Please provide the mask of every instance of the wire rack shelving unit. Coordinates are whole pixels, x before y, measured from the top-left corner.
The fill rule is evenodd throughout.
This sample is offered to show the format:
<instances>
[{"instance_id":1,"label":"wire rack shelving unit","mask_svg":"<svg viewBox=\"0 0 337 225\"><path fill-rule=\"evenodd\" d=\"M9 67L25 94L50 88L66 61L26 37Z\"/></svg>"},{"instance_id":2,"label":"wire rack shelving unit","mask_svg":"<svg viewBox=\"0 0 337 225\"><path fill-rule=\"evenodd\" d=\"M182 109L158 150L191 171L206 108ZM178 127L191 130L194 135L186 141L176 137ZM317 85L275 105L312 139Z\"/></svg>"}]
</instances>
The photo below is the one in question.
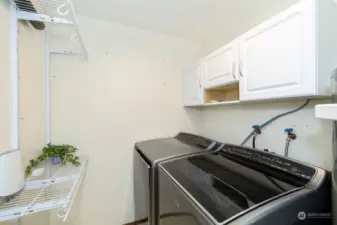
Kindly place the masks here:
<instances>
[{"instance_id":1,"label":"wire rack shelving unit","mask_svg":"<svg viewBox=\"0 0 337 225\"><path fill-rule=\"evenodd\" d=\"M78 167L71 165L62 166L58 165L46 166L42 177L34 178L30 177L26 183L24 189L15 197L7 202L0 205L0 223L6 221L15 219L32 214L43 211L59 208L58 216L65 221L69 213L76 194L84 176L88 162L88 156L80 156L81 165Z\"/></svg>"},{"instance_id":2,"label":"wire rack shelving unit","mask_svg":"<svg viewBox=\"0 0 337 225\"><path fill-rule=\"evenodd\" d=\"M39 30L45 29L50 46L49 47L50 53L61 54L75 54L87 56L88 55L86 47L84 43L83 38L72 0L9 0L10 4L15 6L17 10L17 16L19 20L23 20L30 21L35 28Z\"/></svg>"},{"instance_id":3,"label":"wire rack shelving unit","mask_svg":"<svg viewBox=\"0 0 337 225\"><path fill-rule=\"evenodd\" d=\"M11 113L12 117L11 124L11 141L12 149L20 149L19 142L19 68L19 45L18 41L19 31L18 21L21 20L29 21L34 28L46 32L45 65L46 119L46 143L50 143L50 76L49 72L50 68L50 54L69 54L84 55L87 60L88 54L83 39L72 1L70 0L9 0L10 28L10 72L11 108ZM53 209L59 209L58 215L64 222L67 218L80 185L84 177L88 162L88 156L82 155L80 158L81 165L78 167L71 165L62 166L49 164L44 166L44 173L38 177L28 177L22 191L5 203L0 202L0 223L11 220L17 220L21 217L36 213Z\"/></svg>"}]
</instances>

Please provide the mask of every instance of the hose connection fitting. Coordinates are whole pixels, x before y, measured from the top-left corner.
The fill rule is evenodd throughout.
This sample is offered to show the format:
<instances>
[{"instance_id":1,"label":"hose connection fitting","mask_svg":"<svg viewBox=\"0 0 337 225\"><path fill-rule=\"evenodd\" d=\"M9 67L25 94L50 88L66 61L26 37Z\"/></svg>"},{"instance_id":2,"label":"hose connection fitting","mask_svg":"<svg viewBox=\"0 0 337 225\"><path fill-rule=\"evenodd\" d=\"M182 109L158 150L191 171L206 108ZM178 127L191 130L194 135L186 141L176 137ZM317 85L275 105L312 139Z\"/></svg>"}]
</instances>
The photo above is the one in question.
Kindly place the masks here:
<instances>
[{"instance_id":1,"label":"hose connection fitting","mask_svg":"<svg viewBox=\"0 0 337 225\"><path fill-rule=\"evenodd\" d=\"M284 130L287 134L285 149L284 156L287 157L288 157L289 150L289 146L291 141L296 139L296 134L293 133L294 129L293 131L293 128L287 128Z\"/></svg>"},{"instance_id":2,"label":"hose connection fitting","mask_svg":"<svg viewBox=\"0 0 337 225\"><path fill-rule=\"evenodd\" d=\"M287 139L291 140L295 140L297 137L295 133L292 132L294 132L293 128L287 128L284 130L287 134Z\"/></svg>"},{"instance_id":3,"label":"hose connection fitting","mask_svg":"<svg viewBox=\"0 0 337 225\"><path fill-rule=\"evenodd\" d=\"M262 132L259 125L253 125L252 127L254 130L254 136L260 135Z\"/></svg>"}]
</instances>

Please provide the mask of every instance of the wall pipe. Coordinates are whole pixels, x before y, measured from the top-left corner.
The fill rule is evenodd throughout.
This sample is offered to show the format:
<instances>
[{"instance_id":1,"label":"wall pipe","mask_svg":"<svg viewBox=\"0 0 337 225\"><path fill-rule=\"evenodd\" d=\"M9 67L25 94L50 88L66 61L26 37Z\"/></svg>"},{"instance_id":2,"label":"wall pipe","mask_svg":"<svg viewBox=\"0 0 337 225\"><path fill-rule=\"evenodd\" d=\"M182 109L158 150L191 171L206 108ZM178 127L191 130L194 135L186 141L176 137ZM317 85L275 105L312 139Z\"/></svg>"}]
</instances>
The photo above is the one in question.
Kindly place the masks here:
<instances>
[{"instance_id":1,"label":"wall pipe","mask_svg":"<svg viewBox=\"0 0 337 225\"><path fill-rule=\"evenodd\" d=\"M45 121L46 137L45 143L47 144L51 142L51 115L50 96L50 53L49 46L48 27L45 31L45 99Z\"/></svg>"},{"instance_id":2,"label":"wall pipe","mask_svg":"<svg viewBox=\"0 0 337 225\"><path fill-rule=\"evenodd\" d=\"M10 19L10 140L11 150L14 151L20 150L19 143L19 119L20 121L19 114L19 81L18 58L18 26L17 11L15 5L9 3ZM16 225L20 225L20 219L12 220Z\"/></svg>"},{"instance_id":3,"label":"wall pipe","mask_svg":"<svg viewBox=\"0 0 337 225\"><path fill-rule=\"evenodd\" d=\"M18 24L16 8L13 4L9 4L10 14L10 135L10 142L12 150L19 150L19 83L18 60Z\"/></svg>"}]
</instances>

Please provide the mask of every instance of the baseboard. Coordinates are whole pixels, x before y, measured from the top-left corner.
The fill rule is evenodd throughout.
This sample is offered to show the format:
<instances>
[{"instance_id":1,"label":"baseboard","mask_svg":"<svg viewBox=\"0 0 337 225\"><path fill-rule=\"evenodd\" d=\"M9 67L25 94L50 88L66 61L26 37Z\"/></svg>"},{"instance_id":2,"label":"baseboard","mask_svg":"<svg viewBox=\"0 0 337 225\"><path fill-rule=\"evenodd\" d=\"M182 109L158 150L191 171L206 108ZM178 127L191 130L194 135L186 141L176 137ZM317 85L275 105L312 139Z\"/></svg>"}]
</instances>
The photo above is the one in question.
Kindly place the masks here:
<instances>
[{"instance_id":1,"label":"baseboard","mask_svg":"<svg viewBox=\"0 0 337 225\"><path fill-rule=\"evenodd\" d=\"M182 212L180 213L166 213L161 215L160 218L161 219L171 217L178 217L189 216L195 218L193 214L189 213ZM148 222L148 218L143 218L145 219L138 220L130 223L124 224L122 225L137 225L142 224ZM195 219L196 221L198 220L196 219Z\"/></svg>"},{"instance_id":2,"label":"baseboard","mask_svg":"<svg viewBox=\"0 0 337 225\"><path fill-rule=\"evenodd\" d=\"M148 222L148 218L143 218L145 219L138 220L130 223L124 224L122 225L137 225Z\"/></svg>"}]
</instances>

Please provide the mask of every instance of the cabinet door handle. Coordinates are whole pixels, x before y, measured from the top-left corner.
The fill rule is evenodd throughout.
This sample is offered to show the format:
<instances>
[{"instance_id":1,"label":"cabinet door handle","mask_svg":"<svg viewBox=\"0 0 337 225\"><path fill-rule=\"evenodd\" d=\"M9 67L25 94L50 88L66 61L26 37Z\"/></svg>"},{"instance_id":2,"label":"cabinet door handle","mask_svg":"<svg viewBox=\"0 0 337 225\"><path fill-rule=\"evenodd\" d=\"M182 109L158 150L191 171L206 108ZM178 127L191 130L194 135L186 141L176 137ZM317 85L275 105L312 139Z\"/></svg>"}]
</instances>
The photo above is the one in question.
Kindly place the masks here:
<instances>
[{"instance_id":1,"label":"cabinet door handle","mask_svg":"<svg viewBox=\"0 0 337 225\"><path fill-rule=\"evenodd\" d=\"M234 79L236 79L235 72L235 63L233 63L232 68L232 75Z\"/></svg>"},{"instance_id":2,"label":"cabinet door handle","mask_svg":"<svg viewBox=\"0 0 337 225\"><path fill-rule=\"evenodd\" d=\"M243 77L242 70L242 61L240 61L239 66L239 72L241 77Z\"/></svg>"}]
</instances>

